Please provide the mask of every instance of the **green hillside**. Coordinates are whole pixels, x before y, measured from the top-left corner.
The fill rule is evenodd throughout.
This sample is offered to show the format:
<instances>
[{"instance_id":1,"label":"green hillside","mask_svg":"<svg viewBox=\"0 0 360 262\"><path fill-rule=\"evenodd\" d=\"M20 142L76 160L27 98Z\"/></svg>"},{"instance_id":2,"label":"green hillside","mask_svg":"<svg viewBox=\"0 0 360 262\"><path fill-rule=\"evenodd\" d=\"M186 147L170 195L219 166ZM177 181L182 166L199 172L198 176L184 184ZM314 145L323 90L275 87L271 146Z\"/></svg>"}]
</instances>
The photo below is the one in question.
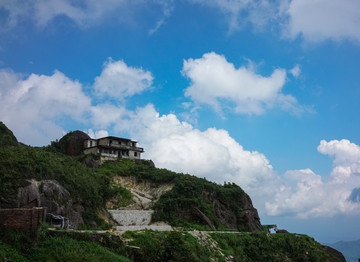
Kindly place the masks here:
<instances>
[{"instance_id":1,"label":"green hillside","mask_svg":"<svg viewBox=\"0 0 360 262\"><path fill-rule=\"evenodd\" d=\"M154 186L169 183L173 185L172 189L163 194L153 207L155 211L153 219L166 222L177 227L181 227L184 231L166 232L151 231L129 232L120 237L106 233L101 235L74 231L67 232L59 230L57 235L52 231L48 231L44 224L34 236L0 227L0 261L128 261L132 259L136 261L211 261L230 261L296 261L334 261L325 259L331 258L316 241L306 236L289 234L281 235L270 235L266 232L262 232L260 221L248 195L236 184L219 185L197 177L154 167L150 162L144 161L140 164L127 160L112 161L95 168L85 164L97 159L90 155L69 156L63 153L64 145L56 142L46 147L29 147L17 142L11 131L1 123L0 145L0 208L18 207L18 190L29 185L29 178L38 181L56 181L70 194L71 200L67 202L76 207L83 220L83 224L79 224L79 228L88 229L109 229L110 225L99 217L99 212L105 209L106 201L118 195L125 201L129 196L129 191L112 182L115 176L134 177L139 181L150 181ZM206 241L193 235L193 229L202 230L219 230L240 231L245 233L209 234ZM54 200L63 205L65 201L57 193L53 192ZM245 218L243 210L252 215Z\"/></svg>"}]
</instances>

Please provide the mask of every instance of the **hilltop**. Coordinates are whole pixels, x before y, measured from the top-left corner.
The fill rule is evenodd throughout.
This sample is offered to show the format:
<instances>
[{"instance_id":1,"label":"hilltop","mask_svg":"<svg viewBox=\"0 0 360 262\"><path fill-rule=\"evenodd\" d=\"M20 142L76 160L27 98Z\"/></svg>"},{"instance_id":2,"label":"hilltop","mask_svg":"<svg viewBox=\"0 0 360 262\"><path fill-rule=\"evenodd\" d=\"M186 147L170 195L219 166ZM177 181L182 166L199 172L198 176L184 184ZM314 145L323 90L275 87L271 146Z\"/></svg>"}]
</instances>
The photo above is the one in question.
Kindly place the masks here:
<instances>
[{"instance_id":1,"label":"hilltop","mask_svg":"<svg viewBox=\"0 0 360 262\"><path fill-rule=\"evenodd\" d=\"M112 261L123 261L119 254L140 261L167 261L171 259L175 261L209 261L210 256L215 261L309 261L338 261L318 243L309 237L296 234L283 234L271 235L263 230L257 211L253 206L250 198L238 185L231 183L221 185L187 174L176 173L169 170L156 168L151 161L132 161L126 159L99 164L96 155L83 155L79 149L83 133L75 131L46 147L32 147L21 144L4 124L0 122L0 208L12 208L42 206L47 207L47 212L67 217L76 229L108 229L117 223L109 213L107 209L154 209L152 222L165 222L181 231L165 232L151 231L126 233L117 240L107 235L97 238L75 234L54 236L43 231L38 238L36 243L30 242L27 251L16 245L14 240L22 237L14 237L14 231L0 239L0 258L6 260L11 252L29 260L36 257L37 253L45 255L54 246L63 246L63 253L69 248L65 244L72 240L73 246L81 245L98 250L98 254L108 254ZM126 243L141 248L138 250L128 249ZM224 234L215 231L225 231L244 232ZM191 233L187 232L206 232L203 234ZM148 201L136 201L144 198ZM23 242L29 241L23 236ZM210 230L214 233L205 233Z\"/></svg>"}]
</instances>

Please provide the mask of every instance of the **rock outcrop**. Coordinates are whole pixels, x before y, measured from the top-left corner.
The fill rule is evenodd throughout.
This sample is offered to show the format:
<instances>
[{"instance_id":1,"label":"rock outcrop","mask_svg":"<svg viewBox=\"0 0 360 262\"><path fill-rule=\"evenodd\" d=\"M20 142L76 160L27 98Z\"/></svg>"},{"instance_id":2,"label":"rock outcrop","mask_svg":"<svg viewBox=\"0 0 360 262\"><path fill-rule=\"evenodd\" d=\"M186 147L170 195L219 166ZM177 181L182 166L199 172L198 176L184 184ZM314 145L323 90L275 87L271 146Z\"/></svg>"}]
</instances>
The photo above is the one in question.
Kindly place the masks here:
<instances>
[{"instance_id":1,"label":"rock outcrop","mask_svg":"<svg viewBox=\"0 0 360 262\"><path fill-rule=\"evenodd\" d=\"M150 181L146 180L139 179L133 176L115 176L113 179L113 183L121 186L126 188L131 191L133 202L134 203L129 206L122 208L118 208L120 209L141 210L145 210L150 209L157 200L165 193L173 188L174 184L168 183L157 184ZM107 202L107 208L113 208L114 206L111 200Z\"/></svg>"},{"instance_id":2,"label":"rock outcrop","mask_svg":"<svg viewBox=\"0 0 360 262\"><path fill-rule=\"evenodd\" d=\"M331 247L323 245L322 247L324 251L330 255L330 258L327 259L326 262L346 262L346 260L343 254L339 251Z\"/></svg>"},{"instance_id":3,"label":"rock outcrop","mask_svg":"<svg viewBox=\"0 0 360 262\"><path fill-rule=\"evenodd\" d=\"M231 203L224 203L215 197L214 194L207 192L203 192L202 196L206 199L206 202L211 204L214 208L215 217L219 220L221 224L231 229L237 230L241 228L251 232L257 231L261 231L262 229L260 218L257 211L254 207L250 198L247 194L245 194L239 198L235 204L238 209L238 216L235 212L237 211L231 207ZM206 223L211 227L207 221Z\"/></svg>"},{"instance_id":4,"label":"rock outcrop","mask_svg":"<svg viewBox=\"0 0 360 262\"><path fill-rule=\"evenodd\" d=\"M81 131L77 130L78 131L74 131L67 134L62 138L61 138L59 142L60 144L64 144L64 149L66 154L71 156L75 156L79 155L83 153L83 146L84 142L86 139L90 139L89 135Z\"/></svg>"},{"instance_id":5,"label":"rock outcrop","mask_svg":"<svg viewBox=\"0 0 360 262\"><path fill-rule=\"evenodd\" d=\"M72 226L76 227L79 225L84 223L82 216L84 210L83 206L74 203L69 192L55 180L45 180L37 181L33 179L28 181L29 184L18 189L18 194L11 199L7 199L7 203L2 203L2 208L21 208L44 207L46 208L46 212L67 217L72 225Z\"/></svg>"}]
</instances>

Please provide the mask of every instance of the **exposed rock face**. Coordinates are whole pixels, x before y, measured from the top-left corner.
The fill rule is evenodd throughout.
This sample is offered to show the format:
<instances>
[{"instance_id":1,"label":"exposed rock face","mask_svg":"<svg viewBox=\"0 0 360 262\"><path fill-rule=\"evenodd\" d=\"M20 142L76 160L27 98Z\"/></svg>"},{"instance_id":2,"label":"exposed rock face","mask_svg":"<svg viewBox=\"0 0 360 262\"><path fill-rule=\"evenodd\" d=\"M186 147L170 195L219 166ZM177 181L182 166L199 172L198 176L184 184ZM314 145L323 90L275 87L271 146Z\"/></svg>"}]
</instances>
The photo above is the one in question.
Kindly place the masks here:
<instances>
[{"instance_id":1,"label":"exposed rock face","mask_svg":"<svg viewBox=\"0 0 360 262\"><path fill-rule=\"evenodd\" d=\"M138 179L132 176L115 176L112 181L116 184L126 188L131 191L133 197L134 203L130 206L121 209L145 210L150 209L155 202L159 199L161 195L168 191L172 189L174 185L170 183L158 184L152 183L151 181ZM110 200L107 204L107 208L112 208L112 204Z\"/></svg>"},{"instance_id":2,"label":"exposed rock face","mask_svg":"<svg viewBox=\"0 0 360 262\"><path fill-rule=\"evenodd\" d=\"M240 197L236 205L239 209L238 219L235 213L235 210L229 205L232 203L223 203L219 200L212 194L207 192L203 192L203 196L206 200L207 203L211 203L214 207L214 211L216 218L220 220L221 224L231 229L238 230L239 228L243 228L246 230L251 232L256 231L261 231L262 229L260 218L258 214L257 209L253 207L250 197L246 194ZM210 223L204 221L208 224Z\"/></svg>"},{"instance_id":3,"label":"exposed rock face","mask_svg":"<svg viewBox=\"0 0 360 262\"><path fill-rule=\"evenodd\" d=\"M324 251L330 255L330 258L327 259L326 262L346 262L346 260L343 254L337 250L331 247L323 245L322 247Z\"/></svg>"},{"instance_id":4,"label":"exposed rock face","mask_svg":"<svg viewBox=\"0 0 360 262\"><path fill-rule=\"evenodd\" d=\"M76 227L80 224L84 223L82 216L84 209L81 205L74 204L72 199L70 193L55 180L43 180L39 181L33 180L27 180L30 184L27 186L19 188L17 198L16 200L13 200L13 207L19 208L24 207L28 208L35 207L46 207L47 213L51 213L69 218L72 225Z\"/></svg>"},{"instance_id":5,"label":"exposed rock face","mask_svg":"<svg viewBox=\"0 0 360 262\"><path fill-rule=\"evenodd\" d=\"M246 194L240 197L235 205L238 207L237 212L233 207L232 203L223 203L211 192L203 191L202 196L207 204L211 204L214 208L214 214L221 224L228 228L236 230L240 229L244 229L247 231L261 231L262 228L259 216L257 211L253 206L250 197ZM113 178L113 182L130 190L133 196L134 204L120 209L147 210L145 209L150 209L157 200L165 193L173 188L175 184L168 183L160 184L160 185L147 180L142 180L132 176L117 176ZM208 227L215 229L215 221L213 221L197 208L194 207L190 212L184 212L180 209L177 213L177 217L190 221L203 221L201 222L210 226ZM113 208L112 202L110 200L107 204L107 208Z\"/></svg>"},{"instance_id":6,"label":"exposed rock face","mask_svg":"<svg viewBox=\"0 0 360 262\"><path fill-rule=\"evenodd\" d=\"M238 204L241 209L240 214L241 221L238 221L249 231L261 231L262 229L260 218L258 214L257 209L254 208L250 197L246 194L246 195L239 199L239 200Z\"/></svg>"}]
</instances>

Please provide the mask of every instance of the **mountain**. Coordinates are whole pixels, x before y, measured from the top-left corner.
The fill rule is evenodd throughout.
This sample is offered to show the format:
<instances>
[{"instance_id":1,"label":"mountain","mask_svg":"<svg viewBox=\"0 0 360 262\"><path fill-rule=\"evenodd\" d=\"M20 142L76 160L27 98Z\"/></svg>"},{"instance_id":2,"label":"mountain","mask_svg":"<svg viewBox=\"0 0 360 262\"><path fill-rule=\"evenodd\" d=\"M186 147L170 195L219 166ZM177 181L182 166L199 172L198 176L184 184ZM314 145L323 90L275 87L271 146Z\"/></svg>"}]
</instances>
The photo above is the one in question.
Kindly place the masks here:
<instances>
[{"instance_id":1,"label":"mountain","mask_svg":"<svg viewBox=\"0 0 360 262\"><path fill-rule=\"evenodd\" d=\"M80 231L54 231L39 231L37 238L29 240L20 233L8 232L9 229L1 228L2 232L0 239L0 261L16 260L20 256L19 261L46 260L78 260L80 255L68 250L70 242L81 251L83 245L92 250L98 250L98 254L106 254L115 261L125 261L123 256L139 261L207 261L211 260L220 261L344 261L337 251L321 245L308 236L296 234L271 234L263 230L257 211L253 206L251 199L238 185L231 183L221 185L187 174L176 173L169 170L156 168L151 161L133 161L126 159L106 162L100 166L97 156L81 154L80 146L87 135L79 131L72 132L47 147L30 147L17 142L11 131L1 122L0 145L0 208L12 208L42 206L47 208L47 212L63 216L69 219L73 227L80 229L108 229L117 223L107 209L144 210L153 210L152 223L167 223L177 230L169 232L152 231L128 232L122 235L103 233L85 234ZM92 245L100 245L99 249Z\"/></svg>"},{"instance_id":2,"label":"mountain","mask_svg":"<svg viewBox=\"0 0 360 262\"><path fill-rule=\"evenodd\" d=\"M340 251L345 257L347 262L358 262L360 258L360 238L359 240L351 241L342 241L331 244L327 244L330 246Z\"/></svg>"}]
</instances>

